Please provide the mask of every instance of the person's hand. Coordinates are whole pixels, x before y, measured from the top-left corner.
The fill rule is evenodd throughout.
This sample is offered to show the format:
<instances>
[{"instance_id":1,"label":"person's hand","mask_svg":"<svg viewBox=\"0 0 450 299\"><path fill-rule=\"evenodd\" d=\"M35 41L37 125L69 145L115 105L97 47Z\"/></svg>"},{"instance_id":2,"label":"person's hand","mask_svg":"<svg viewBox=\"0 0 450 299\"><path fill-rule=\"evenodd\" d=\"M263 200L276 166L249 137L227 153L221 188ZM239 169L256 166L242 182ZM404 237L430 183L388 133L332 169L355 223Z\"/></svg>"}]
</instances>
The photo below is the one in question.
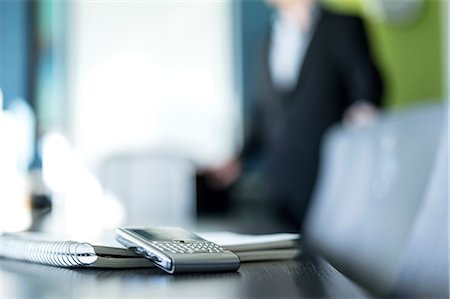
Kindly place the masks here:
<instances>
[{"instance_id":1,"label":"person's hand","mask_svg":"<svg viewBox=\"0 0 450 299\"><path fill-rule=\"evenodd\" d=\"M204 172L204 174L208 177L208 181L215 186L219 188L225 188L232 184L238 177L241 171L241 163L239 159L233 159L224 164L215 167Z\"/></svg>"},{"instance_id":2,"label":"person's hand","mask_svg":"<svg viewBox=\"0 0 450 299\"><path fill-rule=\"evenodd\" d=\"M378 109L374 105L367 102L357 102L349 107L344 114L344 124L352 126L366 126L372 124L376 119L378 115Z\"/></svg>"}]
</instances>

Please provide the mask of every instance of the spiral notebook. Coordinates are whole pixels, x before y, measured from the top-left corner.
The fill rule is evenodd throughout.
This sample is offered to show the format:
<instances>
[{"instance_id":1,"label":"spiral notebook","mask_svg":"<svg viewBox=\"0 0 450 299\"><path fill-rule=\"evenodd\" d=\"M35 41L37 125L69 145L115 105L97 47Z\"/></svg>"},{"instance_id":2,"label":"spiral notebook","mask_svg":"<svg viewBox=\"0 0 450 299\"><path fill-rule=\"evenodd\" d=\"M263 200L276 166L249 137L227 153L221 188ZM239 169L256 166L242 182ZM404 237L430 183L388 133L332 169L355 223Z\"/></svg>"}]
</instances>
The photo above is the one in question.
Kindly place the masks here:
<instances>
[{"instance_id":1,"label":"spiral notebook","mask_svg":"<svg viewBox=\"0 0 450 299\"><path fill-rule=\"evenodd\" d=\"M48 240L48 236L38 233L21 233L17 234L5 233L0 235L0 257L17 260L61 267L116 268L143 268L154 267L153 263L127 249L114 246L99 246L84 242ZM298 245L299 234L295 234L251 235L245 235L226 232L215 232L213 233L200 233L201 236L220 245L224 248L235 252L240 258L241 262L277 260L295 258L300 252Z\"/></svg>"},{"instance_id":2,"label":"spiral notebook","mask_svg":"<svg viewBox=\"0 0 450 299\"><path fill-rule=\"evenodd\" d=\"M146 259L135 254L127 249L115 247L92 245L84 242L47 240L40 234L34 234L30 233L22 234L5 234L0 235L0 256L6 258L61 267L87 267L110 268L132 268L153 267L153 263Z\"/></svg>"}]
</instances>

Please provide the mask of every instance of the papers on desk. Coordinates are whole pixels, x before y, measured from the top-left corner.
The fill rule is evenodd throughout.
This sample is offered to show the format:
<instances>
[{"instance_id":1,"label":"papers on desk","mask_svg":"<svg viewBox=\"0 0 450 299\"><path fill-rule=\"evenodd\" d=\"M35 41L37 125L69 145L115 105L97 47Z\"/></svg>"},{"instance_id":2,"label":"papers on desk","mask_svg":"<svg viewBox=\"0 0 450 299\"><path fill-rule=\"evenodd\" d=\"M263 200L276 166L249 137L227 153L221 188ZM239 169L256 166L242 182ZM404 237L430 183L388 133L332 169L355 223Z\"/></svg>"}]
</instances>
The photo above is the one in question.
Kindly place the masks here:
<instances>
[{"instance_id":1,"label":"papers on desk","mask_svg":"<svg viewBox=\"0 0 450 299\"><path fill-rule=\"evenodd\" d=\"M203 238L213 242L228 250L232 251L239 256L241 262L262 261L286 259L290 259L294 258L300 254L299 242L300 234L287 233L260 235L240 234L229 232L210 232L208 233L197 233Z\"/></svg>"},{"instance_id":2,"label":"papers on desk","mask_svg":"<svg viewBox=\"0 0 450 299\"><path fill-rule=\"evenodd\" d=\"M141 268L154 267L152 262L124 248L112 246L100 246L81 242L56 240L40 234L28 233L24 234L0 234L0 256L6 258L61 267L85 267L108 268ZM298 246L299 234L244 235L227 232L211 232L209 233L198 233L204 238L218 244L224 248L232 251L238 255L242 262L276 260L294 258L301 253Z\"/></svg>"}]
</instances>

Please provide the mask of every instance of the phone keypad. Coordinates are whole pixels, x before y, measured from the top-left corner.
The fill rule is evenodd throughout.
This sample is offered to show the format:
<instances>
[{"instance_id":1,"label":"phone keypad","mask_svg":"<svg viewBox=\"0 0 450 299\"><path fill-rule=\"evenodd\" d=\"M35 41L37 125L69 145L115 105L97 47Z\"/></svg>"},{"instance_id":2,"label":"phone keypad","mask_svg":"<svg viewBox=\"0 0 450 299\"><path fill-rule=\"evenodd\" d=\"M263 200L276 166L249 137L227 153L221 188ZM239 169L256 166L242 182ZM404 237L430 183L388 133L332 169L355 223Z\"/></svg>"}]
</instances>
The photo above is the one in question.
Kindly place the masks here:
<instances>
[{"instance_id":1,"label":"phone keypad","mask_svg":"<svg viewBox=\"0 0 450 299\"><path fill-rule=\"evenodd\" d=\"M150 244L162 251L172 253L220 253L224 251L220 246L211 242L193 241L186 242L180 241L160 242L162 241L151 241Z\"/></svg>"}]
</instances>

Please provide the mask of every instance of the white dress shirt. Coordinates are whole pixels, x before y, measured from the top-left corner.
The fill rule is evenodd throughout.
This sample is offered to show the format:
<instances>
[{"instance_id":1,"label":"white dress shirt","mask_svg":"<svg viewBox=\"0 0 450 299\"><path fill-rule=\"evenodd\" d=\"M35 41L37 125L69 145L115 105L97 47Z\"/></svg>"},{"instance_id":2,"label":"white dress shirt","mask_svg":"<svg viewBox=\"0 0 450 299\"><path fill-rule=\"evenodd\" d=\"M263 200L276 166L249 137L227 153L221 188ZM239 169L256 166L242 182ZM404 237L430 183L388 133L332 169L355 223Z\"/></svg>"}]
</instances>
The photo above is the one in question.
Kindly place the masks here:
<instances>
[{"instance_id":1,"label":"white dress shirt","mask_svg":"<svg viewBox=\"0 0 450 299\"><path fill-rule=\"evenodd\" d=\"M284 17L277 13L273 21L269 52L269 69L272 80L275 86L282 91L288 91L293 89L296 85L307 49L318 18L318 8L316 7L312 11L311 25L307 31L302 31L298 24Z\"/></svg>"}]
</instances>

